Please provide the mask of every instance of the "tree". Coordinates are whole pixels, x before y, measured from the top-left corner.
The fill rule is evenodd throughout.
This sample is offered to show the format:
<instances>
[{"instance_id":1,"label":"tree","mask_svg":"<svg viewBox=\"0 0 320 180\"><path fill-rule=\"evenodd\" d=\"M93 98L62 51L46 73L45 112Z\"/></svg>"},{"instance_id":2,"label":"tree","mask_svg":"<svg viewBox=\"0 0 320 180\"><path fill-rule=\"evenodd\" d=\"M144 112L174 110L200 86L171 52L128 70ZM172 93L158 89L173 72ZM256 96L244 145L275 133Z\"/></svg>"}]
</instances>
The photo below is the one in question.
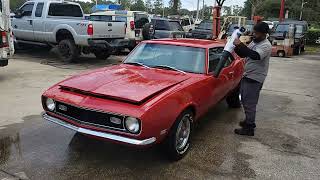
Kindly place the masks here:
<instances>
[{"instance_id":1,"label":"tree","mask_svg":"<svg viewBox=\"0 0 320 180\"><path fill-rule=\"evenodd\" d=\"M146 4L145 5L148 13L152 13L153 5L153 0L146 0Z\"/></svg>"},{"instance_id":2,"label":"tree","mask_svg":"<svg viewBox=\"0 0 320 180\"><path fill-rule=\"evenodd\" d=\"M172 13L173 14L178 14L178 10L181 8L181 4L182 5L180 0L170 0L169 3Z\"/></svg>"},{"instance_id":3,"label":"tree","mask_svg":"<svg viewBox=\"0 0 320 180\"><path fill-rule=\"evenodd\" d=\"M225 16L229 16L232 15L232 11L230 10L232 10L230 6L224 6L222 7L223 11L223 15Z\"/></svg>"},{"instance_id":4,"label":"tree","mask_svg":"<svg viewBox=\"0 0 320 180\"><path fill-rule=\"evenodd\" d=\"M131 0L120 0L120 4L123 10L124 9L129 10L131 6L132 3Z\"/></svg>"},{"instance_id":5,"label":"tree","mask_svg":"<svg viewBox=\"0 0 320 180\"><path fill-rule=\"evenodd\" d=\"M163 5L162 0L155 0L154 3L155 14L159 15L160 13L162 16L163 10Z\"/></svg>"},{"instance_id":6,"label":"tree","mask_svg":"<svg viewBox=\"0 0 320 180\"><path fill-rule=\"evenodd\" d=\"M136 1L130 8L130 10L135 11L145 11L146 9L145 5L143 1L144 0L136 0Z\"/></svg>"},{"instance_id":7,"label":"tree","mask_svg":"<svg viewBox=\"0 0 320 180\"><path fill-rule=\"evenodd\" d=\"M237 5L233 5L232 8L232 15L239 16L243 8L242 7Z\"/></svg>"}]
</instances>

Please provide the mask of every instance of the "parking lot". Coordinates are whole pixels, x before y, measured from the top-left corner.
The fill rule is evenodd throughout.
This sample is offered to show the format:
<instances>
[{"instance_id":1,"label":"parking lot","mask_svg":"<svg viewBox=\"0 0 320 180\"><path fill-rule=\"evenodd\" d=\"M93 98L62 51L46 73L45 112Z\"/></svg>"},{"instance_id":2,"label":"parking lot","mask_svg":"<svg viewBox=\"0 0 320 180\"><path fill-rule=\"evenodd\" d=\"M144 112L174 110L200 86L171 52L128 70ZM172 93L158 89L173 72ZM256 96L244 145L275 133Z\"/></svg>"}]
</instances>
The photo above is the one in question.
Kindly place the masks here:
<instances>
[{"instance_id":1,"label":"parking lot","mask_svg":"<svg viewBox=\"0 0 320 180\"><path fill-rule=\"evenodd\" d=\"M306 54L289 58L272 58L270 64L270 73L262 92L258 108L256 134L253 138L236 136L233 132L239 121L243 119L244 115L241 109L228 109L226 103L222 102L208 113L196 127L192 139L193 146L185 158L178 162L170 162L163 156L158 148L136 149L80 136L69 130L43 120L40 115L42 111L40 97L43 91L55 83L79 72L119 63L126 55L112 56L107 60L97 60L93 57L88 56L80 58L79 62L72 64L66 64L57 60L53 54L44 48L34 48L30 50L19 51L10 61L8 66L0 69L0 179L15 179L19 177L33 179L319 179L320 175L320 60L320 54Z\"/></svg>"}]
</instances>

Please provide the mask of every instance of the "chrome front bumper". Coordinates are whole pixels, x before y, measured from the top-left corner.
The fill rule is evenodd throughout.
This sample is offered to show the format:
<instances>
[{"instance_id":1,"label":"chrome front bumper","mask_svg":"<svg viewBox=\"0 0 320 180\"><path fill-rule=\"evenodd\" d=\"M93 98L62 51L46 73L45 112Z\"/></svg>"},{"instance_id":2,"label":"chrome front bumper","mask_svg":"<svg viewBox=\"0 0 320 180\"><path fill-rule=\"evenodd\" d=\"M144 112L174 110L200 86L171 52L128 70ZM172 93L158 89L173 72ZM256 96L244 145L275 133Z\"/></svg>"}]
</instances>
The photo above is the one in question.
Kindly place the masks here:
<instances>
[{"instance_id":1,"label":"chrome front bumper","mask_svg":"<svg viewBox=\"0 0 320 180\"><path fill-rule=\"evenodd\" d=\"M52 122L70 129L84 134L91 135L107 139L117 141L123 143L140 146L147 145L154 143L156 140L156 138L154 137L142 140L133 139L117 135L111 134L109 133L96 131L79 127L77 127L71 124L54 117L51 116L45 113L42 114L42 115L45 120Z\"/></svg>"}]
</instances>

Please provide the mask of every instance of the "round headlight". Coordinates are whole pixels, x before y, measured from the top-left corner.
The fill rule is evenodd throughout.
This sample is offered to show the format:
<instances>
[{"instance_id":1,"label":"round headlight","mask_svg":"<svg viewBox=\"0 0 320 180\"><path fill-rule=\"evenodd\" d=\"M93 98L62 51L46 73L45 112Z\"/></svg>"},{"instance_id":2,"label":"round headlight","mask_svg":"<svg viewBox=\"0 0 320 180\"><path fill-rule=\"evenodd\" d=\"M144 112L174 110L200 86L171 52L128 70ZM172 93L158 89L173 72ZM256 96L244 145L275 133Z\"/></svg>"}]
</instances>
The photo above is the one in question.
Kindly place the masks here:
<instances>
[{"instance_id":1,"label":"round headlight","mask_svg":"<svg viewBox=\"0 0 320 180\"><path fill-rule=\"evenodd\" d=\"M127 117L125 120L125 126L128 131L132 133L138 133L140 129L140 124L138 119L136 118L131 117Z\"/></svg>"},{"instance_id":2,"label":"round headlight","mask_svg":"<svg viewBox=\"0 0 320 180\"><path fill-rule=\"evenodd\" d=\"M56 105L54 100L50 98L47 98L46 103L46 107L47 105L48 110L53 111L55 110Z\"/></svg>"}]
</instances>

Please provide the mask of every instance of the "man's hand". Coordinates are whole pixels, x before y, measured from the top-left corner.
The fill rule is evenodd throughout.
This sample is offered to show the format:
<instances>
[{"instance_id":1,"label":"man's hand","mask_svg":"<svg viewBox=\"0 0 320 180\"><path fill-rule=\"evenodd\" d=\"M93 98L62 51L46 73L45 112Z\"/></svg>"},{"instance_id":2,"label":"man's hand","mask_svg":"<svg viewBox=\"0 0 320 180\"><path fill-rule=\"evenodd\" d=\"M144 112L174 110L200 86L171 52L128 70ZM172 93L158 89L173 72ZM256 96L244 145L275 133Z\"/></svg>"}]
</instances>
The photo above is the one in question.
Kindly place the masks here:
<instances>
[{"instance_id":1,"label":"man's hand","mask_svg":"<svg viewBox=\"0 0 320 180\"><path fill-rule=\"evenodd\" d=\"M237 46L241 44L242 42L238 39L240 38L236 38L233 43L236 47Z\"/></svg>"}]
</instances>

